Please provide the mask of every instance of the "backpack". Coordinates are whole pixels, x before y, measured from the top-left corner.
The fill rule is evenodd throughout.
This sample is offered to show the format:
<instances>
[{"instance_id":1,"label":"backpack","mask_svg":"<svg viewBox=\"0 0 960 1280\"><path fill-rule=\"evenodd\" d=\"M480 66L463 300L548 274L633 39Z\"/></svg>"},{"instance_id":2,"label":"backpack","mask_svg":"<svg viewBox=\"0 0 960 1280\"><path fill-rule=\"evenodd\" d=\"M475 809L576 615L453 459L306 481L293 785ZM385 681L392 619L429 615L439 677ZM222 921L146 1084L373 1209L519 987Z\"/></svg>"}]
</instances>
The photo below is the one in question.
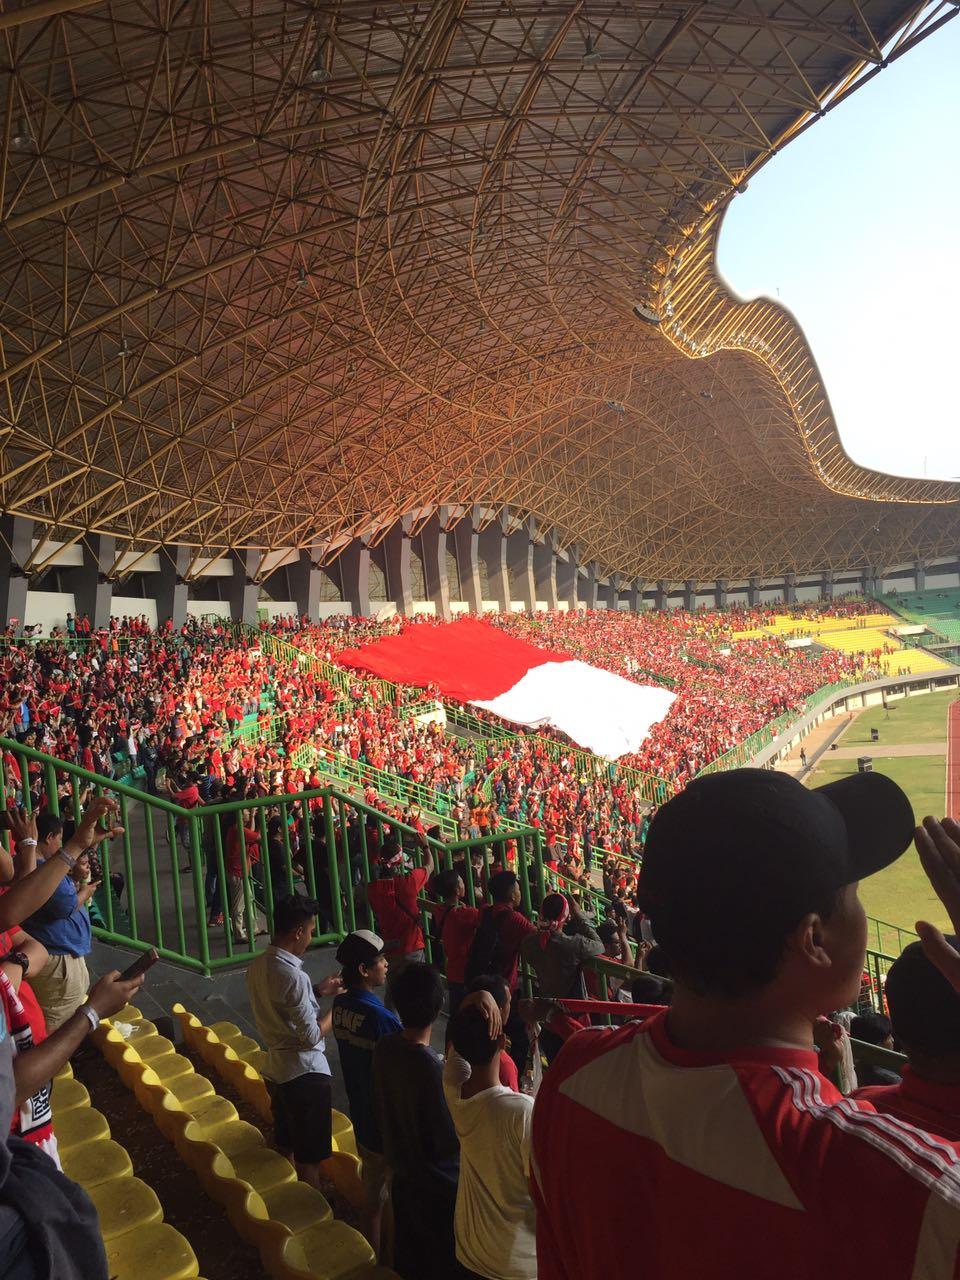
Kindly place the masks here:
<instances>
[{"instance_id":1,"label":"backpack","mask_svg":"<svg viewBox=\"0 0 960 1280\"><path fill-rule=\"evenodd\" d=\"M480 976L491 975L504 975L511 958L502 941L501 935L504 921L510 915L509 911L495 912L491 906L483 911L466 960L465 969L465 979L468 984Z\"/></svg>"}]
</instances>

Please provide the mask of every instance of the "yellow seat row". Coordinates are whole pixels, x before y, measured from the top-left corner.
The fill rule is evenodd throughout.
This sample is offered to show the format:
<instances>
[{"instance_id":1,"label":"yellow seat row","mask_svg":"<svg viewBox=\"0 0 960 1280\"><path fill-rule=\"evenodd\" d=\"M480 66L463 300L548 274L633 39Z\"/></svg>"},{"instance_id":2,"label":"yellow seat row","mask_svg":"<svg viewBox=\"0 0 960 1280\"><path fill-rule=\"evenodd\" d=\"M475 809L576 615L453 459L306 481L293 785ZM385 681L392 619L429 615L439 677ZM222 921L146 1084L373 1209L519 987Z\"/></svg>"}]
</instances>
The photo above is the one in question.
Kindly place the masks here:
<instances>
[{"instance_id":1,"label":"yellow seat row","mask_svg":"<svg viewBox=\"0 0 960 1280\"><path fill-rule=\"evenodd\" d=\"M191 1280L199 1275L198 1261L186 1238L163 1220L162 1206L153 1189L134 1175L129 1153L112 1138L109 1123L100 1111L92 1107L87 1089L74 1078L69 1063L55 1076L52 1099L55 1132L64 1172L84 1188L96 1208L112 1280Z\"/></svg>"},{"instance_id":2,"label":"yellow seat row","mask_svg":"<svg viewBox=\"0 0 960 1280\"><path fill-rule=\"evenodd\" d=\"M238 1235L259 1251L264 1267L273 1280L370 1280L391 1275L376 1267L373 1253L366 1239L348 1225L335 1219L328 1201L318 1190L297 1181L294 1168L286 1158L267 1147L260 1129L241 1120L232 1102L216 1093L211 1081L195 1072L193 1064L144 1020L135 1020L134 1033L128 1040L107 1023L96 1034L102 1052L212 1199L222 1206Z\"/></svg>"},{"instance_id":3,"label":"yellow seat row","mask_svg":"<svg viewBox=\"0 0 960 1280\"><path fill-rule=\"evenodd\" d=\"M242 1033L234 1023L218 1022L206 1026L179 1003L173 1006L172 1012L179 1021L186 1044L269 1123L272 1119L271 1104L261 1068L265 1055L258 1042ZM360 1174L360 1163L353 1127L349 1117L333 1109L333 1156L323 1164L323 1171L332 1181L341 1195L355 1208L363 1207L364 1195Z\"/></svg>"}]
</instances>

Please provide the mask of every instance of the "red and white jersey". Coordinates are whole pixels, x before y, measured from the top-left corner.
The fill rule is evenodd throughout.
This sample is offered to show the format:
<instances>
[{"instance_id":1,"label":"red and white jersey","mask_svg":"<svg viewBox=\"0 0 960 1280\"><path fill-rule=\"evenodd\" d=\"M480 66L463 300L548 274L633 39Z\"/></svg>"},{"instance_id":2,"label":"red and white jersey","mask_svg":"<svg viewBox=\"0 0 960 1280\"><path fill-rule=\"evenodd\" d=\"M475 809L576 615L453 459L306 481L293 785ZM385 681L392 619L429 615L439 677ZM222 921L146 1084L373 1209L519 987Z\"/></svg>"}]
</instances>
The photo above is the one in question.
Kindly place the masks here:
<instances>
[{"instance_id":1,"label":"red and white jersey","mask_svg":"<svg viewBox=\"0 0 960 1280\"><path fill-rule=\"evenodd\" d=\"M533 1118L532 1190L537 1211L538 1280L674 1280L686 1276L714 1280L807 1280L815 1274L853 1280L956 1280L960 1221L960 1147L842 1095L819 1072L814 1051L757 1048L719 1057L677 1049L667 1040L665 1013L615 1029L587 1029L571 1037L544 1077Z\"/></svg>"}]
</instances>

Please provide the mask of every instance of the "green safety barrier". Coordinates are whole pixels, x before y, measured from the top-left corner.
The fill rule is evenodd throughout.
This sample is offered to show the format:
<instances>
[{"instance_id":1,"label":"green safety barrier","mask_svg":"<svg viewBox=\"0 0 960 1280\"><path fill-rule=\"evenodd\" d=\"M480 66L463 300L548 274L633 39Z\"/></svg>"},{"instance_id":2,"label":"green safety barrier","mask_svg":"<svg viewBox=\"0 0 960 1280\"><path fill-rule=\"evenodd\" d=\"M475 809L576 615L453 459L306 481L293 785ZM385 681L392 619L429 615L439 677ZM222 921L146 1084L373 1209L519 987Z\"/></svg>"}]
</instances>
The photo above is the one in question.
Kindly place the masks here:
<instances>
[{"instance_id":1,"label":"green safety barrier","mask_svg":"<svg viewBox=\"0 0 960 1280\"><path fill-rule=\"evenodd\" d=\"M837 691L853 687L854 681L841 680L821 687L806 698L802 707L784 713L714 760L700 770L698 776L747 766L765 748L789 728L832 697Z\"/></svg>"},{"instance_id":2,"label":"green safety barrier","mask_svg":"<svg viewBox=\"0 0 960 1280\"><path fill-rule=\"evenodd\" d=\"M548 889L578 890L585 907L599 920L609 905L600 893L567 884L545 867L540 831L529 827L472 840L437 841L395 820L334 787L317 788L294 794L226 802L191 810L0 737L0 752L15 759L23 778L33 766L36 785L13 797L30 808L35 798L54 812L80 817L82 792L108 795L117 800L123 831L113 848L108 840L99 846L105 886L97 896L95 935L106 943L140 951L155 947L163 959L206 975L246 963L257 954L257 927L261 914L265 931L272 931L275 894L300 889L320 900L324 924L313 945L333 944L354 928L376 926L362 888L372 878L368 829L375 829L381 846L386 824L400 837L417 866L428 848L438 869L459 866L470 906L484 901L485 879L495 864L503 865L508 840L514 844L523 911L530 917ZM235 939L231 930L225 861L231 827L257 834L262 851L268 848L268 814L279 815L283 848L279 860L264 856L234 881L229 890L238 904L243 936ZM859 1007L883 1010L883 984L894 955L870 949ZM599 957L589 964L600 975L601 998L609 998L609 981L631 979L637 971ZM204 877L212 872L218 879L212 905L225 909L223 925L208 924ZM433 958L428 903L423 902L422 921L428 958ZM124 874L124 891L118 898L109 889L114 870ZM16 791L16 780L4 778L0 762L0 787ZM294 857L293 825L303 836L299 854ZM899 1056L884 1054L881 1062L899 1069ZM855 1043L857 1060L879 1060L876 1054L861 1054ZM524 993L530 992L530 974L524 973Z\"/></svg>"},{"instance_id":3,"label":"green safety barrier","mask_svg":"<svg viewBox=\"0 0 960 1280\"><path fill-rule=\"evenodd\" d=\"M431 848L437 867L449 867L461 855L468 899L472 904L483 897L482 881L475 876L471 854L476 853L483 875L503 855L508 840L517 846L517 870L525 909L530 912L546 891L548 869L544 866L540 831L526 827L471 840L423 838L410 826L390 818L338 787L324 786L289 795L248 798L188 809L115 780L105 778L5 738L0 738L0 751L16 760L22 778L29 774L33 784L25 790L0 766L0 782L4 795L30 809L36 796L44 808L78 819L84 792L112 796L118 803L123 834L99 847L105 887L114 871L124 876L122 902L107 890L98 900L104 924L94 931L103 941L141 951L155 945L162 958L206 974L250 960L257 952L256 937L261 916L264 930L272 931L274 894L299 889L320 900L328 926L316 936L317 945L337 941L354 927L374 924L359 887L371 878L366 822L376 827L381 842L386 824L398 834L419 864L421 847ZM242 936L234 937L230 925L226 862L231 827L242 832L246 816L248 832L258 835L261 857L250 869L242 865L235 887ZM270 815L279 815L284 850L279 862L266 856ZM223 925L209 925L205 878L210 873L218 879L212 906L225 912ZM294 858L292 830L295 824L303 837L298 859ZM356 821L357 849L350 849L350 817Z\"/></svg>"}]
</instances>

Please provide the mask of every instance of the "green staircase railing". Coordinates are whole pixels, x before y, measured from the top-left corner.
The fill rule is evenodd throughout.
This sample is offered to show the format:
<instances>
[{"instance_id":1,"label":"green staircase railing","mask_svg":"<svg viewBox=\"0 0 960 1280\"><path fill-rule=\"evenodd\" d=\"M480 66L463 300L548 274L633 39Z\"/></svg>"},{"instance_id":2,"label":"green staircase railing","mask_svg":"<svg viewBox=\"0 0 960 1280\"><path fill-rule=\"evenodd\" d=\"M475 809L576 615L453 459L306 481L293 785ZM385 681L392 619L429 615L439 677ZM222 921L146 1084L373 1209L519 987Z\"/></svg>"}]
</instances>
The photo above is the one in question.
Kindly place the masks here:
<instances>
[{"instance_id":1,"label":"green staircase railing","mask_svg":"<svg viewBox=\"0 0 960 1280\"><path fill-rule=\"evenodd\" d=\"M0 788L6 801L41 807L77 820L86 791L116 799L123 831L114 842L100 845L104 888L97 897L104 924L95 931L103 941L141 951L155 945L162 958L206 974L247 961L257 953L259 927L271 931L275 896L298 887L319 900L326 920L315 941L320 944L336 941L353 928L374 923L360 887L371 878L371 835L382 845L386 825L397 833L418 863L421 841L432 850L437 867L459 865L471 903L482 896L484 879L503 858L508 842L517 847L516 866L526 910L534 911L548 884L540 833L526 826L474 840L434 840L384 815L355 796L329 785L290 795L255 797L187 809L116 780L105 778L5 738L0 738ZM231 845L248 846L255 836L260 854L247 865L239 856L229 878ZM111 891L111 876L119 872L125 882L119 895ZM21 779L3 765L3 757L15 760ZM234 895L236 931L230 926L231 891ZM271 822L279 834L270 855ZM222 913L222 923L208 923ZM475 874L472 855L480 862Z\"/></svg>"}]
</instances>

